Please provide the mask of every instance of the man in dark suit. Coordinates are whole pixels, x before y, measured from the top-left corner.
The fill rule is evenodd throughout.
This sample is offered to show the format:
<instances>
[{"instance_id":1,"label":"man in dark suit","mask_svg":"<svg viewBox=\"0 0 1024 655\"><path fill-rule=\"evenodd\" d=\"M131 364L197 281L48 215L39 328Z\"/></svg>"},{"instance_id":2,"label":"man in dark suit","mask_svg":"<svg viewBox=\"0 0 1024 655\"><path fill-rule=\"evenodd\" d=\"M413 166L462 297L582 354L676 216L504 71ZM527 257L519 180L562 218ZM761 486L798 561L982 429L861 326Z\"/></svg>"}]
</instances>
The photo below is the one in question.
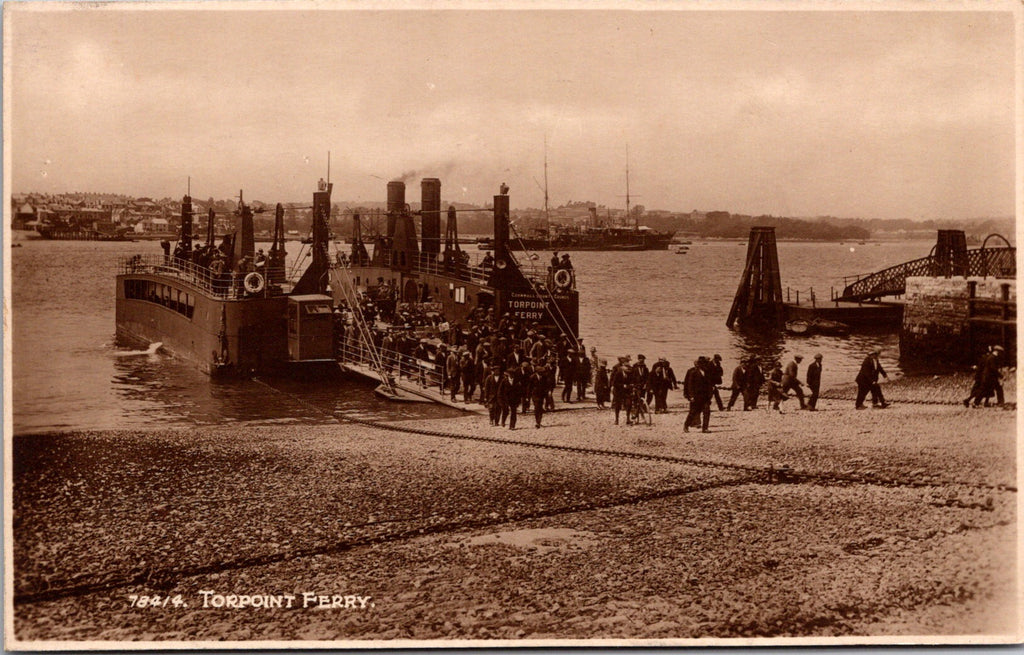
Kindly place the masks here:
<instances>
[{"instance_id":1,"label":"man in dark suit","mask_svg":"<svg viewBox=\"0 0 1024 655\"><path fill-rule=\"evenodd\" d=\"M858 391L855 405L856 409L865 409L864 401L868 392L872 393L872 406L885 409L889 405L885 400L878 382L879 374L887 379L887 374L882 367L879 361L879 351L875 350L869 353L863 362L860 370L856 378L856 382L858 386Z\"/></svg>"},{"instance_id":2,"label":"man in dark suit","mask_svg":"<svg viewBox=\"0 0 1024 655\"><path fill-rule=\"evenodd\" d=\"M546 397L548 392L547 383L547 379L548 371L544 365L540 364L534 367L533 372L530 376L528 384L530 392L531 400L534 406L535 419L537 428L541 427L542 418L544 413Z\"/></svg>"},{"instance_id":3,"label":"man in dark suit","mask_svg":"<svg viewBox=\"0 0 1024 655\"><path fill-rule=\"evenodd\" d=\"M710 406L712 395L712 386L707 370L707 359L701 356L687 372L684 381L684 395L690 402L690 409L684 424L684 432L688 432L690 424L696 421L698 417L702 417L702 432L709 432Z\"/></svg>"},{"instance_id":4,"label":"man in dark suit","mask_svg":"<svg viewBox=\"0 0 1024 655\"><path fill-rule=\"evenodd\" d=\"M630 395L631 369L628 356L619 357L619 363L613 368L610 377L611 397L615 420L615 426L619 424L619 413L625 408L627 425L631 424L630 417Z\"/></svg>"},{"instance_id":5,"label":"man in dark suit","mask_svg":"<svg viewBox=\"0 0 1024 655\"><path fill-rule=\"evenodd\" d=\"M806 382L810 392L807 404L807 408L811 411L816 411L816 403L819 396L823 356L819 353L814 356L814 360L808 367L806 375Z\"/></svg>"},{"instance_id":6,"label":"man in dark suit","mask_svg":"<svg viewBox=\"0 0 1024 655\"><path fill-rule=\"evenodd\" d=\"M725 408L730 411L736 401L741 395L744 389L746 381L748 359L744 357L736 367L732 373L731 396ZM746 409L746 401L744 401L744 409Z\"/></svg>"},{"instance_id":7,"label":"man in dark suit","mask_svg":"<svg viewBox=\"0 0 1024 655\"><path fill-rule=\"evenodd\" d=\"M720 354L715 354L709 362L708 369L712 386L713 397L718 407L719 411L723 411L725 407L719 392L719 385L723 383L724 372L722 364L722 358Z\"/></svg>"},{"instance_id":8,"label":"man in dark suit","mask_svg":"<svg viewBox=\"0 0 1024 655\"><path fill-rule=\"evenodd\" d=\"M504 427L507 418L509 421L509 426L513 431L516 426L521 384L516 378L517 372L509 368L503 374L497 388L496 395L499 408L499 417L500 425Z\"/></svg>"}]
</instances>

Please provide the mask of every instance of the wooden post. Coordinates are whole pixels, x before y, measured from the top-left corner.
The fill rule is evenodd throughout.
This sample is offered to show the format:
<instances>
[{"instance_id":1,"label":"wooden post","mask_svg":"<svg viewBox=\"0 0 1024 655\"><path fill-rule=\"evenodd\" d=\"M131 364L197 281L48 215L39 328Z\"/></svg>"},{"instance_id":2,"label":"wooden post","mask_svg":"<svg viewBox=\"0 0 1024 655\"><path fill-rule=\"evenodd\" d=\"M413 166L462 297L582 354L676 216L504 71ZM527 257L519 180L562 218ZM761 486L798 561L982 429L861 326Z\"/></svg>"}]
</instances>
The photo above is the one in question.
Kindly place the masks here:
<instances>
[{"instance_id":1,"label":"wooden post","mask_svg":"<svg viewBox=\"0 0 1024 655\"><path fill-rule=\"evenodd\" d=\"M750 232L746 262L727 321L727 326L732 329L737 319L741 323L749 321L769 321L778 325L783 320L782 301L782 291L774 227L753 227Z\"/></svg>"}]
</instances>

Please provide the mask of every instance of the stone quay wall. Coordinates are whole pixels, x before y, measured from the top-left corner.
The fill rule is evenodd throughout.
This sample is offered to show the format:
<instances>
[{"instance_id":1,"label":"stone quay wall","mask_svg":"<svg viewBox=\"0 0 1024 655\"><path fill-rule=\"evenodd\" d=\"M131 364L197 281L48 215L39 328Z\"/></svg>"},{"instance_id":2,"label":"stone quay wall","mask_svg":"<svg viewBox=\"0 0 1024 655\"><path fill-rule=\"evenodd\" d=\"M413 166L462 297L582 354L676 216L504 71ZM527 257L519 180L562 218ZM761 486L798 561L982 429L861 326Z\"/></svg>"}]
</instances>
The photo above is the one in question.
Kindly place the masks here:
<instances>
[{"instance_id":1,"label":"stone quay wall","mask_svg":"<svg viewBox=\"0 0 1024 655\"><path fill-rule=\"evenodd\" d=\"M900 334L901 358L956 365L972 364L988 346L1003 343L1009 355L1015 358L1016 333L1015 327L1001 326L993 322L969 322L971 296L979 301L991 301L995 304L975 303L974 315L994 319L1000 319L1001 309L996 303L1003 301L1016 302L1016 283L1014 279L986 277L908 277L906 281L905 305ZM1015 319L1015 306L1009 314L1010 321Z\"/></svg>"}]
</instances>

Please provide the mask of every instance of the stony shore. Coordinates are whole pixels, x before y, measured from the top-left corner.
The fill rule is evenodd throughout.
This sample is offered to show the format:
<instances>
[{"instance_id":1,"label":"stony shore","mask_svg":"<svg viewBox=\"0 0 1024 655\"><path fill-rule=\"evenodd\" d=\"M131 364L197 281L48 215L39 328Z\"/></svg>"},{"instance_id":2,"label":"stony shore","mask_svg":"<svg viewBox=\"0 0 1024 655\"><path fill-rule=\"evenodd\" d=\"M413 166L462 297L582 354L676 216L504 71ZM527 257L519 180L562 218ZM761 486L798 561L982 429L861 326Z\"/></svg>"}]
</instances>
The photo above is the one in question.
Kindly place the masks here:
<instances>
[{"instance_id":1,"label":"stony shore","mask_svg":"<svg viewBox=\"0 0 1024 655\"><path fill-rule=\"evenodd\" d=\"M667 459L648 460L386 430L362 425L260 426L18 436L13 437L14 636L23 643L92 640L139 641L387 640L396 647L408 640L578 640L687 640L699 638L826 637L1009 641L1018 639L1016 411L1007 408L962 408L963 378L905 379L884 386L893 404L889 409L855 411L849 389L833 389L815 412L794 411L791 399L782 415L765 410L713 412L710 433L682 432L684 408L676 405L649 426L613 426L610 410L588 409L550 413L539 431L526 416L515 431L488 426L486 417L467 416L441 421L404 421L398 427L533 443L648 454ZM295 597L292 608L212 607L232 595ZM812 476L769 480L766 470L784 467ZM132 596L160 596L161 607L131 607Z\"/></svg>"}]
</instances>

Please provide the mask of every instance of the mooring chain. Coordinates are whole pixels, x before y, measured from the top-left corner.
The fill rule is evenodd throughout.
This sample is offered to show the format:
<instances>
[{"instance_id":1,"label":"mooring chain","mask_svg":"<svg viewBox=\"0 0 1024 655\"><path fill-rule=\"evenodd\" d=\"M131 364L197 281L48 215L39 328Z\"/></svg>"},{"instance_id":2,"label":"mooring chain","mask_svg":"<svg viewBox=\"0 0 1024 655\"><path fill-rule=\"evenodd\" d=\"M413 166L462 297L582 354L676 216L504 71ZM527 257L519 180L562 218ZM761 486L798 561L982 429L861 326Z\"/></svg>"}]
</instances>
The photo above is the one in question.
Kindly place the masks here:
<instances>
[{"instance_id":1,"label":"mooring chain","mask_svg":"<svg viewBox=\"0 0 1024 655\"><path fill-rule=\"evenodd\" d=\"M339 412L332 415L337 419L387 431L472 441L477 441L561 451L582 454L687 465L708 468L720 468L761 474L766 481L813 481L825 483L868 484L881 486L917 488L939 486L959 486L994 491L1016 492L1016 487L1012 485L969 482L954 480L912 480L881 477L876 475L849 473L835 473L804 471L783 467L748 465L675 456L602 449L473 435L401 426L352 417Z\"/></svg>"},{"instance_id":2,"label":"mooring chain","mask_svg":"<svg viewBox=\"0 0 1024 655\"><path fill-rule=\"evenodd\" d=\"M473 435L403 426L350 416L342 412L329 412L292 393L278 389L254 377L254 381L272 390L290 397L313 410L331 417L336 421L343 421L362 425L380 430L461 440L486 442L600 456L687 465L706 468L717 468L758 473L768 482L783 481L791 482L804 481L838 484L864 484L881 486L915 488L941 486L958 486L991 491L1016 492L1017 488L1011 485L935 479L921 480L910 480L866 474L802 471L783 466L779 467L748 465L675 456L602 449Z\"/></svg>"},{"instance_id":3,"label":"mooring chain","mask_svg":"<svg viewBox=\"0 0 1024 655\"><path fill-rule=\"evenodd\" d=\"M894 403L899 404L950 406L962 405L962 400L958 401L954 400L938 400L910 399L890 398L887 402L890 404ZM847 396L837 396L829 394L821 394L818 399L841 401L848 401L851 399ZM1003 405L1007 407L1015 407L1015 404L1007 403Z\"/></svg>"},{"instance_id":4,"label":"mooring chain","mask_svg":"<svg viewBox=\"0 0 1024 655\"><path fill-rule=\"evenodd\" d=\"M440 523L411 527L392 532L367 535L346 540L316 544L311 546L238 559L174 568L136 567L127 572L109 572L96 576L90 581L83 575L56 583L51 582L46 588L33 591L15 592L13 600L18 605L85 595L138 585L142 585L158 591L170 591L183 578L280 563L301 558L342 553L360 547L392 543L429 535L440 535L567 514L626 506L709 490L744 485L754 481L748 476L733 479L691 483L678 487L629 493L596 501L588 500L563 506L534 508L509 514L488 513ZM437 512L417 517L387 521L377 521L346 527L350 529L383 523L420 520L440 516Z\"/></svg>"}]
</instances>

